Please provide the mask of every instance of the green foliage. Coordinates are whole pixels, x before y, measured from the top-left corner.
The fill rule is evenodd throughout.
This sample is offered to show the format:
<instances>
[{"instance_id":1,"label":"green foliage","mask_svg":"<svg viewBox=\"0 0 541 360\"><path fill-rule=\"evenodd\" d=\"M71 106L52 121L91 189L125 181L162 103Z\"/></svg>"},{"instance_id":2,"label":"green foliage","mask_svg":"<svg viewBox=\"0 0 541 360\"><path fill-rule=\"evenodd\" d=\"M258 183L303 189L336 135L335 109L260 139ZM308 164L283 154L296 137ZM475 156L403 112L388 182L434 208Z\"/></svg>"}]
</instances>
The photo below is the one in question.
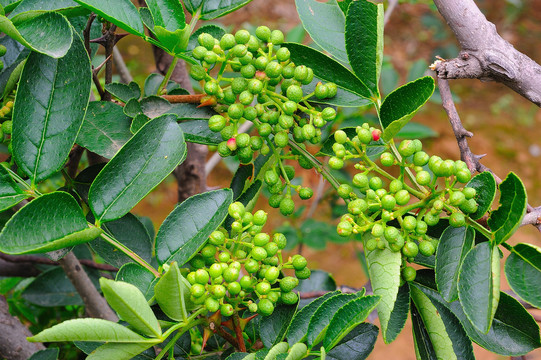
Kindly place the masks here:
<instances>
[{"instance_id":1,"label":"green foliage","mask_svg":"<svg viewBox=\"0 0 541 360\"><path fill-rule=\"evenodd\" d=\"M507 245L526 214L527 198L523 182L512 172L497 188L494 176L486 171L473 177L465 163L426 154L419 139L436 135L430 129L409 122L435 92L433 77L420 77L426 64L416 62L406 84L392 90L383 61L383 5L368 1L295 1L302 24L318 48L288 41L283 33L263 26L230 34L218 25L205 24L194 31L197 21L215 19L246 5L250 0L227 1L205 0L147 0L147 7L138 8L130 1L83 0L27 1L5 3L0 28L7 36L0 40L4 69L0 71L0 137L8 151L8 159L0 167L1 252L8 254L40 253L57 260L73 249L79 256L119 267L115 280L100 277L97 269L84 269L122 322L78 318L36 330L30 341L43 342L75 341L93 359L116 359L209 356L216 351L231 360L295 360L313 356L341 360L363 360L371 353L380 329L366 321L376 308L385 344L397 339L410 312L417 358L473 359L472 341L495 353L516 357L541 346L538 325L518 301L500 291L500 245L511 252L504 267L508 282L520 298L540 307L540 249L530 244ZM86 49L80 33L91 11L98 15L94 29L114 25L162 49L175 58L167 75L150 74L141 85L107 82L104 89L124 104L102 100L89 102L92 78L91 60L97 49ZM188 142L213 146L230 163L240 164L227 188L196 194L175 207L154 234L153 224L129 212L186 159ZM370 278L373 294L339 292L331 274L313 269L301 254L284 255L298 244L324 250L327 240L337 243L357 241L364 247L361 257ZM31 280L8 279L0 283L2 292L14 294L11 303L16 313L36 323L31 306L71 306L83 303L61 268L53 267ZM340 204L334 208L337 226L317 220L296 201L313 198L315 191L303 183L305 172L299 168L319 172L334 188L325 196ZM189 63L191 76L205 93L194 97L169 78L179 58ZM263 229L270 215L254 207L261 193L291 222L274 232ZM75 155L81 148L111 160L106 163L88 166ZM36 353L32 359L58 358L55 350ZM355 108L374 110L373 114L361 117ZM352 178L341 170L354 161ZM247 134L240 131L248 121L255 125ZM316 292L323 295L307 301L303 295ZM186 24L184 8L193 16ZM488 213L488 222L476 222ZM326 165L320 157L330 157Z\"/></svg>"}]
</instances>

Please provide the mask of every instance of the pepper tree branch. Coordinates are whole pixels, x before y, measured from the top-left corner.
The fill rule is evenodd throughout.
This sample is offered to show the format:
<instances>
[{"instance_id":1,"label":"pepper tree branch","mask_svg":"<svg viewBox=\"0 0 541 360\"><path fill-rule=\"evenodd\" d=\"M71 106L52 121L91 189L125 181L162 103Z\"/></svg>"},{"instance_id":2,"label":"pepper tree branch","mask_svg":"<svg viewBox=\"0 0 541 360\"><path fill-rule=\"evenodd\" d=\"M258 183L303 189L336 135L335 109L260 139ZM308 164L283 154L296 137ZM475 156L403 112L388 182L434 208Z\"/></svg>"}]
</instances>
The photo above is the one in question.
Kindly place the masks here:
<instances>
[{"instance_id":1,"label":"pepper tree branch","mask_svg":"<svg viewBox=\"0 0 541 360\"><path fill-rule=\"evenodd\" d=\"M463 126L455 106L447 79L438 78L438 85L442 99L442 104L447 114L458 144L462 160L465 161L471 173L488 171L492 173L497 183L500 184L503 180L495 174L492 170L481 163L480 160L485 155L477 155L473 154L468 144L467 138L473 136L472 132L467 131ZM541 233L541 207L535 208L528 204L527 207L527 213L522 222L521 226L528 225L534 225Z\"/></svg>"},{"instance_id":2,"label":"pepper tree branch","mask_svg":"<svg viewBox=\"0 0 541 360\"><path fill-rule=\"evenodd\" d=\"M454 79L473 78L483 80L490 80L499 82L507 86L536 105L541 106L541 66L526 55L517 50L499 35L494 24L488 21L478 8L474 0L434 0L435 5L455 35L461 47L461 51L458 57L447 61L436 61L433 67L440 79Z\"/></svg>"},{"instance_id":3,"label":"pepper tree branch","mask_svg":"<svg viewBox=\"0 0 541 360\"><path fill-rule=\"evenodd\" d=\"M60 265L59 262L52 260L48 258L31 255L11 255L0 253L0 260L10 263L15 264L22 264L27 266L33 264L56 265L56 266ZM118 268L107 264L96 263L96 262L86 259L79 259L79 261L82 265L99 270L105 271L114 272L118 271Z\"/></svg>"}]
</instances>

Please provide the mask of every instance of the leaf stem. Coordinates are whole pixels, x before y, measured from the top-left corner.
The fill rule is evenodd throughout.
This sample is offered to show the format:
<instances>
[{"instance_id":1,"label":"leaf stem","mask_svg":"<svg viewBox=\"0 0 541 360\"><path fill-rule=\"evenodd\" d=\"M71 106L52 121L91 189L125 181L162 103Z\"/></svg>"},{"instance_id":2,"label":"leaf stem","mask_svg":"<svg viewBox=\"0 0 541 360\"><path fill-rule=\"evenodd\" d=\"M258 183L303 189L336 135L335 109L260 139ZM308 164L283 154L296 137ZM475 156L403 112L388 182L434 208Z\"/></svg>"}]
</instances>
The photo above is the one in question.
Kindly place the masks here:
<instances>
[{"instance_id":1,"label":"leaf stem","mask_svg":"<svg viewBox=\"0 0 541 360\"><path fill-rule=\"evenodd\" d=\"M160 273L143 259L137 254L124 245L114 238L105 232L102 232L100 236L106 241L121 251L137 263L142 266L148 270L157 277L160 277ZM96 226L90 223L89 223L90 226Z\"/></svg>"},{"instance_id":2,"label":"leaf stem","mask_svg":"<svg viewBox=\"0 0 541 360\"><path fill-rule=\"evenodd\" d=\"M179 58L175 56L172 61L167 72L158 89L157 95L159 96L166 88L170 78L178 62Z\"/></svg>"}]
</instances>

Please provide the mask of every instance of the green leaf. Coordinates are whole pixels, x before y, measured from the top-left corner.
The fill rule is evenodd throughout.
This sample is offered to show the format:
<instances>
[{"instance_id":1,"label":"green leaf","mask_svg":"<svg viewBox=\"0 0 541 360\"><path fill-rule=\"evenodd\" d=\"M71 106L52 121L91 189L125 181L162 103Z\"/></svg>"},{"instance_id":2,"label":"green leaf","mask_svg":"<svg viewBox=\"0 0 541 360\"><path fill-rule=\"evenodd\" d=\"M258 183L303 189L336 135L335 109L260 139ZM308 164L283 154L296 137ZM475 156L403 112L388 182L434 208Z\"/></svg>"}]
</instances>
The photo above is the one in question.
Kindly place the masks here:
<instances>
[{"instance_id":1,"label":"green leaf","mask_svg":"<svg viewBox=\"0 0 541 360\"><path fill-rule=\"evenodd\" d=\"M475 233L473 229L469 227L465 227L455 228L449 225L445 230L441 236L437 249L435 266L436 280L439 292L446 301L451 302L458 299L458 290L457 286L460 268L466 255L474 246Z\"/></svg>"},{"instance_id":2,"label":"green leaf","mask_svg":"<svg viewBox=\"0 0 541 360\"><path fill-rule=\"evenodd\" d=\"M367 358L372 351L376 342L379 329L374 325L366 323L362 323L351 331L335 346L326 354L326 359L333 360L363 360Z\"/></svg>"},{"instance_id":3,"label":"green leaf","mask_svg":"<svg viewBox=\"0 0 541 360\"><path fill-rule=\"evenodd\" d=\"M473 348L470 341L458 320L446 307L440 304L434 304L423 292L414 285L411 288L411 297L418 311L424 327L428 334L428 339L423 339L430 342L431 346L435 354L437 359L462 360L474 360Z\"/></svg>"},{"instance_id":4,"label":"green leaf","mask_svg":"<svg viewBox=\"0 0 541 360\"><path fill-rule=\"evenodd\" d=\"M13 18L21 13L34 12L36 13L55 10L62 13L66 15L70 15L70 12L73 13L73 10L80 7L77 3L72 0L50 0L46 1L38 0L24 0L19 3L19 5L9 14L8 18Z\"/></svg>"},{"instance_id":5,"label":"green leaf","mask_svg":"<svg viewBox=\"0 0 541 360\"><path fill-rule=\"evenodd\" d=\"M89 59L81 39L76 35L69 51L63 58L57 59L37 53L31 53L27 60L22 73L15 101L13 112L13 130L12 141L15 160L24 172L30 176L33 184L40 182L60 170L66 160L77 137L78 132L84 119L90 93L91 79L91 71Z\"/></svg>"},{"instance_id":6,"label":"green leaf","mask_svg":"<svg viewBox=\"0 0 541 360\"><path fill-rule=\"evenodd\" d=\"M156 256L159 263L162 264L175 261L182 265L188 261L199 249L206 241L211 233L221 224L227 215L227 210L232 201L232 191L229 189L222 189L194 195L178 205L167 217L159 229L156 239Z\"/></svg>"},{"instance_id":7,"label":"green leaf","mask_svg":"<svg viewBox=\"0 0 541 360\"><path fill-rule=\"evenodd\" d=\"M348 62L348 57L346 51L346 46L344 36L345 18L344 14L340 9L336 1L320 2L313 0L295 0L297 11L303 26L316 44L340 61L346 63Z\"/></svg>"},{"instance_id":8,"label":"green leaf","mask_svg":"<svg viewBox=\"0 0 541 360\"><path fill-rule=\"evenodd\" d=\"M29 342L49 342L72 341L102 341L120 343L148 343L155 344L161 340L145 338L122 325L107 320L88 318L82 319L69 320L42 331L38 334L28 338Z\"/></svg>"},{"instance_id":9,"label":"green leaf","mask_svg":"<svg viewBox=\"0 0 541 360\"><path fill-rule=\"evenodd\" d=\"M8 36L0 37L0 44L5 46L7 50L5 55L1 58L5 68L0 72L0 93L4 99L14 88L18 81L23 68L24 62L30 53L30 50L25 47L15 40Z\"/></svg>"},{"instance_id":10,"label":"green leaf","mask_svg":"<svg viewBox=\"0 0 541 360\"><path fill-rule=\"evenodd\" d=\"M427 101L433 93L435 86L433 77L427 76L405 84L392 92L384 99L380 109L380 121L384 130L382 135L383 141L390 141Z\"/></svg>"},{"instance_id":11,"label":"green leaf","mask_svg":"<svg viewBox=\"0 0 541 360\"><path fill-rule=\"evenodd\" d=\"M47 12L34 17L13 19L13 22L4 16L0 15L0 31L17 41L28 48L38 53L55 58L61 58L67 54L74 39L72 33L71 27L68 21L63 15L53 12ZM50 34L55 33L55 37L43 36L43 34Z\"/></svg>"},{"instance_id":12,"label":"green leaf","mask_svg":"<svg viewBox=\"0 0 541 360\"><path fill-rule=\"evenodd\" d=\"M357 107L366 106L371 104L370 100L355 93L347 90L337 86L337 95L331 98L319 99L316 97L311 97L309 102L314 103L332 105L342 107ZM326 82L323 80L315 76L313 80L310 84L302 86L304 94L309 94L314 92L316 85L320 82Z\"/></svg>"},{"instance_id":13,"label":"green leaf","mask_svg":"<svg viewBox=\"0 0 541 360\"><path fill-rule=\"evenodd\" d=\"M303 45L292 43L286 43L282 46L289 48L291 54L290 59L297 65L305 65L312 68L315 76L325 81L336 83L338 86L365 98L371 99L371 91L348 69L337 61L318 51L309 47Z\"/></svg>"},{"instance_id":14,"label":"green leaf","mask_svg":"<svg viewBox=\"0 0 541 360\"><path fill-rule=\"evenodd\" d=\"M184 10L181 4L178 0L146 0L146 3L152 15L155 26L159 26L171 32L174 32L179 29L183 29L186 25L184 13Z\"/></svg>"},{"instance_id":15,"label":"green leaf","mask_svg":"<svg viewBox=\"0 0 541 360\"><path fill-rule=\"evenodd\" d=\"M419 312L413 303L411 305L412 333L415 348L416 358L419 360L428 360L437 359L428 331L424 325Z\"/></svg>"},{"instance_id":16,"label":"green leaf","mask_svg":"<svg viewBox=\"0 0 541 360\"><path fill-rule=\"evenodd\" d=\"M541 308L541 292L538 290L541 289L541 248L531 244L527 244L519 243L513 247L511 253L507 259L505 265L505 271L506 277L511 288L521 298L535 307Z\"/></svg>"},{"instance_id":17,"label":"green leaf","mask_svg":"<svg viewBox=\"0 0 541 360\"><path fill-rule=\"evenodd\" d=\"M208 120L212 116L218 114L209 107L197 107L197 104L176 103L178 104L172 104L171 107L166 112L177 115L178 120Z\"/></svg>"},{"instance_id":18,"label":"green leaf","mask_svg":"<svg viewBox=\"0 0 541 360\"><path fill-rule=\"evenodd\" d=\"M0 211L3 211L21 202L21 201L30 197L30 195L25 193L13 179L4 166L0 166Z\"/></svg>"},{"instance_id":19,"label":"green leaf","mask_svg":"<svg viewBox=\"0 0 541 360\"><path fill-rule=\"evenodd\" d=\"M7 223L0 234L0 251L10 254L41 253L60 249L89 241L99 236L102 230L95 227L88 227L82 210L75 199L66 192L54 192L42 196L32 201L19 210ZM32 224L31 228L27 224Z\"/></svg>"},{"instance_id":20,"label":"green leaf","mask_svg":"<svg viewBox=\"0 0 541 360\"><path fill-rule=\"evenodd\" d=\"M130 213L119 219L102 225L102 229L112 235L120 243L124 245L138 255L144 260L150 263L152 258L152 252L153 242L148 233L144 225L139 221L137 217ZM89 243L93 250L99 255L108 263L116 267L120 267L125 264L133 261L132 259L105 240L98 238Z\"/></svg>"},{"instance_id":21,"label":"green leaf","mask_svg":"<svg viewBox=\"0 0 541 360\"><path fill-rule=\"evenodd\" d=\"M161 338L161 329L157 319L144 296L138 288L131 284L125 282L110 280L106 278L100 278L101 289L108 303L117 313L121 319L127 322L138 332L146 336Z\"/></svg>"},{"instance_id":22,"label":"green leaf","mask_svg":"<svg viewBox=\"0 0 541 360\"><path fill-rule=\"evenodd\" d=\"M489 242L483 242L468 252L464 259L460 268L460 272L458 282L458 293L460 301L468 318L477 329L486 334L489 330L493 320L499 302L500 271L499 254L497 246L492 247Z\"/></svg>"},{"instance_id":23,"label":"green leaf","mask_svg":"<svg viewBox=\"0 0 541 360\"><path fill-rule=\"evenodd\" d=\"M134 263L127 263L121 267L117 273L116 278L117 281L123 281L131 284L137 287L144 295L147 301L151 299L154 295L154 284L156 277L149 270L138 264Z\"/></svg>"},{"instance_id":24,"label":"green leaf","mask_svg":"<svg viewBox=\"0 0 541 360\"><path fill-rule=\"evenodd\" d=\"M94 350L85 360L108 360L112 359L119 360L140 359L136 356L155 344L147 342L145 343L108 343L101 346ZM150 359L146 357L142 359Z\"/></svg>"},{"instance_id":25,"label":"green leaf","mask_svg":"<svg viewBox=\"0 0 541 360\"><path fill-rule=\"evenodd\" d=\"M103 169L93 182L89 192L89 205L96 219L100 223L117 219L126 214L184 160L186 155L186 145L182 131L177 125L175 116L166 114L150 121L130 139Z\"/></svg>"},{"instance_id":26,"label":"green leaf","mask_svg":"<svg viewBox=\"0 0 541 360\"><path fill-rule=\"evenodd\" d=\"M400 280L401 252L392 252L387 246L382 250L377 249L372 251L366 251L365 254L367 261L369 272L374 294L382 297L377 307L379 317L382 331L382 335L385 343L389 343L392 339L387 339L388 327L398 294Z\"/></svg>"},{"instance_id":27,"label":"green leaf","mask_svg":"<svg viewBox=\"0 0 541 360\"><path fill-rule=\"evenodd\" d=\"M130 33L143 37L145 37L143 25L137 9L130 0L117 0L113 2L108 0L73 0L91 10L105 19Z\"/></svg>"},{"instance_id":28,"label":"green leaf","mask_svg":"<svg viewBox=\"0 0 541 360\"><path fill-rule=\"evenodd\" d=\"M139 99L141 96L141 90L139 86L136 82L133 81L129 84L125 84L117 82L110 83L105 85L105 89L110 93L116 97L123 102L126 103L131 99L136 98L134 99Z\"/></svg>"},{"instance_id":29,"label":"green leaf","mask_svg":"<svg viewBox=\"0 0 541 360\"><path fill-rule=\"evenodd\" d=\"M211 35L216 39L220 40L221 38L226 32L223 27L219 26L215 24L205 24L196 30L190 37L189 42L187 47L187 51L191 51L199 45L198 40L198 36L203 33L206 33Z\"/></svg>"},{"instance_id":30,"label":"green leaf","mask_svg":"<svg viewBox=\"0 0 541 360\"><path fill-rule=\"evenodd\" d=\"M410 303L410 291L408 283L406 283L400 287L397 296L393 309L390 316L385 337L389 343L395 340L402 330L404 328L408 315Z\"/></svg>"},{"instance_id":31,"label":"green leaf","mask_svg":"<svg viewBox=\"0 0 541 360\"><path fill-rule=\"evenodd\" d=\"M143 95L146 97L151 96L156 96L157 93L161 84L164 79L163 75L155 73L151 73L145 80L144 85L144 91ZM169 80L166 88L168 92L172 91L173 89L180 88L179 84Z\"/></svg>"},{"instance_id":32,"label":"green leaf","mask_svg":"<svg viewBox=\"0 0 541 360\"><path fill-rule=\"evenodd\" d=\"M334 314L326 332L323 344L326 350L330 350L346 335L361 323L364 322L370 313L377 305L381 298L377 296L368 296L360 297L347 303L343 306Z\"/></svg>"},{"instance_id":33,"label":"green leaf","mask_svg":"<svg viewBox=\"0 0 541 360\"><path fill-rule=\"evenodd\" d=\"M290 346L291 346L298 342L303 342L306 338L309 324L310 320L314 314L324 301L333 296L334 296L340 293L337 291L331 291L322 296L319 297L314 300L297 312L295 314L291 322L286 335L287 340Z\"/></svg>"},{"instance_id":34,"label":"green leaf","mask_svg":"<svg viewBox=\"0 0 541 360\"><path fill-rule=\"evenodd\" d=\"M475 199L478 205L478 210L474 213L469 215L470 218L476 220L481 218L491 207L496 195L496 182L491 172L485 171L473 177L467 185L469 187L476 189L476 194Z\"/></svg>"},{"instance_id":35,"label":"green leaf","mask_svg":"<svg viewBox=\"0 0 541 360\"><path fill-rule=\"evenodd\" d=\"M276 306L272 314L272 315L264 317L260 320L259 328L261 340L265 346L265 347L270 348L282 341L287 331L293 317L297 309L298 303L294 305L284 305L284 304Z\"/></svg>"},{"instance_id":36,"label":"green leaf","mask_svg":"<svg viewBox=\"0 0 541 360\"><path fill-rule=\"evenodd\" d=\"M316 269L311 272L310 278L299 281L299 285L296 287L296 291L302 292L325 291L335 291L337 287L334 279L331 274L322 270L318 270Z\"/></svg>"},{"instance_id":37,"label":"green leaf","mask_svg":"<svg viewBox=\"0 0 541 360\"><path fill-rule=\"evenodd\" d=\"M57 348L49 348L47 349L41 350L37 352L36 352L29 357L28 360L56 360L58 357L59 353L59 349Z\"/></svg>"},{"instance_id":38,"label":"green leaf","mask_svg":"<svg viewBox=\"0 0 541 360\"><path fill-rule=\"evenodd\" d=\"M206 145L217 145L223 141L219 133L214 132L209 129L207 120L192 120L190 121L184 121L179 123L179 125L184 132L186 141Z\"/></svg>"},{"instance_id":39,"label":"green leaf","mask_svg":"<svg viewBox=\"0 0 541 360\"><path fill-rule=\"evenodd\" d=\"M131 137L130 127L131 119L124 114L121 106L112 102L94 101L96 102L90 102L85 116L84 121L76 141L81 146L106 158L112 158Z\"/></svg>"},{"instance_id":40,"label":"green leaf","mask_svg":"<svg viewBox=\"0 0 541 360\"><path fill-rule=\"evenodd\" d=\"M348 59L353 71L358 77L372 92L375 96L379 98L379 91L378 86L381 70L383 54L383 3L376 4L365 0L359 1L353 1L348 8L345 27L345 41Z\"/></svg>"},{"instance_id":41,"label":"green leaf","mask_svg":"<svg viewBox=\"0 0 541 360\"><path fill-rule=\"evenodd\" d=\"M231 354L225 359L228 360L241 360L245 358L245 357L249 355L248 353L242 352L235 352Z\"/></svg>"},{"instance_id":42,"label":"green leaf","mask_svg":"<svg viewBox=\"0 0 541 360\"><path fill-rule=\"evenodd\" d=\"M419 123L413 122L408 122L398 133L396 136L397 137L405 139L416 139L433 138L438 136L438 133L433 129L425 125Z\"/></svg>"},{"instance_id":43,"label":"green leaf","mask_svg":"<svg viewBox=\"0 0 541 360\"><path fill-rule=\"evenodd\" d=\"M488 225L493 233L496 244L500 244L509 239L514 232L518 229L526 212L527 206L527 197L524 185L520 179L511 171L499 186L500 194L500 205L498 209L493 212L488 220Z\"/></svg>"},{"instance_id":44,"label":"green leaf","mask_svg":"<svg viewBox=\"0 0 541 360\"><path fill-rule=\"evenodd\" d=\"M184 3L188 11L193 15L197 10L197 9L201 8L201 12L200 12L202 20L210 20L218 18L236 10L252 1L253 0L231 0L227 1L217 0L185 0Z\"/></svg>"},{"instance_id":45,"label":"green leaf","mask_svg":"<svg viewBox=\"0 0 541 360\"><path fill-rule=\"evenodd\" d=\"M177 262L172 262L169 267L156 284L154 289L156 302L157 302L164 313L170 318L177 321L186 320L187 318L187 311L191 310L194 306L190 300L190 284L181 274Z\"/></svg>"},{"instance_id":46,"label":"green leaf","mask_svg":"<svg viewBox=\"0 0 541 360\"><path fill-rule=\"evenodd\" d=\"M469 337L483 348L501 355L510 356L516 356L523 355L541 346L539 331L539 327L533 318L517 300L502 292L500 294L500 301L491 328L487 334L482 333L471 324L463 310L461 303L457 301L448 304L439 294L435 289L435 285L430 277L428 272L418 270L416 280L420 284L418 287L422 292L430 298L435 305L441 304L450 309L459 320Z\"/></svg>"},{"instance_id":47,"label":"green leaf","mask_svg":"<svg viewBox=\"0 0 541 360\"><path fill-rule=\"evenodd\" d=\"M39 274L24 290L21 295L23 299L33 304L45 307L49 307L75 305L85 305L77 291L61 267L53 267ZM99 279L100 275L98 271L94 269L90 269L84 268L95 287L99 288Z\"/></svg>"},{"instance_id":48,"label":"green leaf","mask_svg":"<svg viewBox=\"0 0 541 360\"><path fill-rule=\"evenodd\" d=\"M306 344L310 347L318 343L323 338L331 320L336 311L349 302L358 298L359 294L337 294L337 295L330 297L321 304L309 321Z\"/></svg>"}]
</instances>

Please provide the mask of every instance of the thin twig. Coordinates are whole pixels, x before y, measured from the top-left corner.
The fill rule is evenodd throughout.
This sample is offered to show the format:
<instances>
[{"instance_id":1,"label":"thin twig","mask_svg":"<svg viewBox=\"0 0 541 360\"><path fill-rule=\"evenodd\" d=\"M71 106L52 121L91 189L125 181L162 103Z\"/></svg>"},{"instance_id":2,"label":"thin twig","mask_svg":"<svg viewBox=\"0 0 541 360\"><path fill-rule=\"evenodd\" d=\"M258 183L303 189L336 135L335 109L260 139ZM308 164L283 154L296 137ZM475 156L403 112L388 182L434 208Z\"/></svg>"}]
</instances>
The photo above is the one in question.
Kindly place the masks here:
<instances>
[{"instance_id":1,"label":"thin twig","mask_svg":"<svg viewBox=\"0 0 541 360\"><path fill-rule=\"evenodd\" d=\"M489 168L479 161L486 155L474 155L468 145L467 137L471 137L474 135L465 129L462 124L454 103L449 85L447 79L438 78L438 85L442 99L442 104L447 114L458 144L462 160L466 163L471 173L479 172L479 173L487 171L492 173L497 184L501 183L502 179L498 176ZM541 207L535 208L528 204L527 207L527 214L522 221L521 226L528 225L534 225L541 233Z\"/></svg>"},{"instance_id":2,"label":"thin twig","mask_svg":"<svg viewBox=\"0 0 541 360\"><path fill-rule=\"evenodd\" d=\"M38 264L58 266L59 262L43 257L32 255L11 255L0 253L0 259L12 263L23 263ZM90 260L86 259L79 259L80 263L88 267L103 271L117 272L119 268L106 264L96 263Z\"/></svg>"},{"instance_id":3,"label":"thin twig","mask_svg":"<svg viewBox=\"0 0 541 360\"><path fill-rule=\"evenodd\" d=\"M119 75L120 79L122 83L128 84L133 81L133 78L128 68L125 63L122 55L118 48L115 46L113 49L113 60L117 71Z\"/></svg>"},{"instance_id":4,"label":"thin twig","mask_svg":"<svg viewBox=\"0 0 541 360\"><path fill-rule=\"evenodd\" d=\"M199 104L201 101L201 99L208 95L204 94L197 94L193 95L189 94L191 95L162 95L161 97L167 100L171 103L186 103Z\"/></svg>"},{"instance_id":5,"label":"thin twig","mask_svg":"<svg viewBox=\"0 0 541 360\"><path fill-rule=\"evenodd\" d=\"M238 347L239 351L244 352L246 352L246 347L242 333L243 331L240 325L240 322L238 313L234 313L233 318L233 323L237 340L238 342Z\"/></svg>"},{"instance_id":6,"label":"thin twig","mask_svg":"<svg viewBox=\"0 0 541 360\"><path fill-rule=\"evenodd\" d=\"M398 4L398 0L389 0L389 4L384 16L384 26L386 26L393 12Z\"/></svg>"},{"instance_id":7,"label":"thin twig","mask_svg":"<svg viewBox=\"0 0 541 360\"><path fill-rule=\"evenodd\" d=\"M90 35L91 27L93 22L96 17L96 13L91 13L88 20L85 28L83 32L84 42L85 48L89 56L90 58L91 56L90 39Z\"/></svg>"},{"instance_id":8,"label":"thin twig","mask_svg":"<svg viewBox=\"0 0 541 360\"><path fill-rule=\"evenodd\" d=\"M113 68L112 55L113 57L113 49L115 45L116 41L115 35L114 33L116 29L116 25L113 24L106 30L105 36L106 34L105 56L107 60L106 64L105 75L105 84L108 84L112 82ZM106 91L102 100L105 101L111 101L112 97L110 93Z\"/></svg>"}]
</instances>

